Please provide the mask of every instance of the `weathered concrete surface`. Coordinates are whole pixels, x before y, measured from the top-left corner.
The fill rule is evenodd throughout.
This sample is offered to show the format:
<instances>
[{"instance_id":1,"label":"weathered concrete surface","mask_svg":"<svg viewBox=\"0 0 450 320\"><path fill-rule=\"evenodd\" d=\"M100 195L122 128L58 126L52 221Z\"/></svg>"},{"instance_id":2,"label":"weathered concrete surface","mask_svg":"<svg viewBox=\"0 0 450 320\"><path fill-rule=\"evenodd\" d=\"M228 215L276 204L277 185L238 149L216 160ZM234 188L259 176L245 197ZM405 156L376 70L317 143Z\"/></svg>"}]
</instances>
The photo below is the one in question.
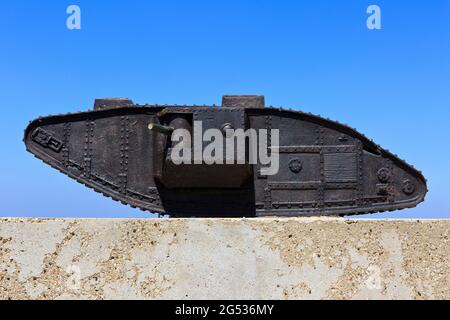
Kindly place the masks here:
<instances>
[{"instance_id":1,"label":"weathered concrete surface","mask_svg":"<svg viewBox=\"0 0 450 320\"><path fill-rule=\"evenodd\" d=\"M132 299L136 298L161 299L179 298L194 299L364 299L450 299L449 246L450 220L432 221L352 221L337 219L260 219L140 220L38 220L2 219L0 223L0 299L111 299L115 298Z\"/></svg>"}]
</instances>

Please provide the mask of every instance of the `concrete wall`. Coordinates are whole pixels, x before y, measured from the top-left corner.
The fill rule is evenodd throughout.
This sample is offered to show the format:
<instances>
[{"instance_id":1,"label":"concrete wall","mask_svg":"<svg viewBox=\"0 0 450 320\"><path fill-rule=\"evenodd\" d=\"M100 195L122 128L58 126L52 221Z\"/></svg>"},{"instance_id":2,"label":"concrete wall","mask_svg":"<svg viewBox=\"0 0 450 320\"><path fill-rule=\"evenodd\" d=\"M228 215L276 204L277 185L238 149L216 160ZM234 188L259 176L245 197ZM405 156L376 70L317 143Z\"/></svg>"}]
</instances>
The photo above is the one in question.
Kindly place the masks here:
<instances>
[{"instance_id":1,"label":"concrete wall","mask_svg":"<svg viewBox=\"0 0 450 320\"><path fill-rule=\"evenodd\" d=\"M36 220L0 219L0 299L64 299L68 298L99 299L125 298L162 299L178 298L199 299L324 299L450 299L449 248L450 221L352 221L337 219L264 219L136 220Z\"/></svg>"}]
</instances>

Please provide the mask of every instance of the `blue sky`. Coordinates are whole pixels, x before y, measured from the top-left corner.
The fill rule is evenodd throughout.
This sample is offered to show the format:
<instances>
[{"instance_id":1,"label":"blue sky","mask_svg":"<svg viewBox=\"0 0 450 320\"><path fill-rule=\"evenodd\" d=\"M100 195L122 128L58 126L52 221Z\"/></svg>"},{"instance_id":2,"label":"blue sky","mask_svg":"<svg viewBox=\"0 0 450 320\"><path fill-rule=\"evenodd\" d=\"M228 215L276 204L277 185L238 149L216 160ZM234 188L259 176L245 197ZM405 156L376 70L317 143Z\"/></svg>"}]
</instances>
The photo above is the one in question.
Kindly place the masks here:
<instances>
[{"instance_id":1,"label":"blue sky","mask_svg":"<svg viewBox=\"0 0 450 320\"><path fill-rule=\"evenodd\" d=\"M82 186L40 162L26 152L21 138L28 121L42 115L65 113L91 108L95 97L129 97L140 103L220 104L222 94L265 94L267 103L312 112L349 124L423 171L429 182L430 192L426 202L415 209L374 215L370 218L431 218L450 217L449 187L450 177L449 121L450 113L450 0L380 1L345 0L271 1L264 0L190 1L61 1L11 1L2 1L0 8L0 80L1 136L0 161L2 172L0 216L53 217L145 217L150 215L114 202ZM66 26L66 8L73 3L81 7L82 30L68 30ZM382 30L368 30L366 8L372 4L379 5L382 13Z\"/></svg>"}]
</instances>

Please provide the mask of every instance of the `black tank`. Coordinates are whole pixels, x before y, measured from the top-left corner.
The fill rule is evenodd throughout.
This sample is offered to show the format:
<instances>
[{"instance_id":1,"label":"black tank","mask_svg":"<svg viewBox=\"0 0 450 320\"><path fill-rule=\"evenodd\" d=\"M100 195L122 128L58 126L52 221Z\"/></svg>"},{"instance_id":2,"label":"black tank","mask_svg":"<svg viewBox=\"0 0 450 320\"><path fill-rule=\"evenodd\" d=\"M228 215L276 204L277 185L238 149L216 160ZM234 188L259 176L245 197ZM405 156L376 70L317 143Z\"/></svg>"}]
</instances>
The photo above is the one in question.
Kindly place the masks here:
<instances>
[{"instance_id":1,"label":"black tank","mask_svg":"<svg viewBox=\"0 0 450 320\"><path fill-rule=\"evenodd\" d=\"M28 151L54 168L92 189L125 204L148 211L178 217L333 216L340 216L390 211L414 207L423 201L427 192L426 180L419 171L348 126L307 113L264 106L264 96L224 96L222 106L198 106L136 105L129 99L97 99L93 111L44 117L32 121L25 131L24 140ZM221 164L192 163L176 164L170 156L176 145L172 140L172 133L179 128L191 133L198 122L202 123L201 134L210 129L218 129L227 137L229 130L267 130L267 155L278 155L278 172L267 175L267 168L258 161L254 163L249 160L251 144L248 137L245 144L246 158L239 163ZM278 129L279 138L276 146L272 142L274 129Z\"/></svg>"}]
</instances>

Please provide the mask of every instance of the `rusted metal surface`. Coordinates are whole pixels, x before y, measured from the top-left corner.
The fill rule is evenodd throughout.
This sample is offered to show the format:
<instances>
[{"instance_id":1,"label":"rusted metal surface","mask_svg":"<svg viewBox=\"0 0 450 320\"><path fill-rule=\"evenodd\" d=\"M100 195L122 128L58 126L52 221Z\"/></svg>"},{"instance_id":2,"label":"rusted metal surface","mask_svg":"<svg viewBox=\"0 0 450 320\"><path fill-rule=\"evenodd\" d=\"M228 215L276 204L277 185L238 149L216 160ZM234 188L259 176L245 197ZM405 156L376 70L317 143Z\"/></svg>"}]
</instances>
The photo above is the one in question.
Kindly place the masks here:
<instances>
[{"instance_id":1,"label":"rusted metal surface","mask_svg":"<svg viewBox=\"0 0 450 320\"><path fill-rule=\"evenodd\" d=\"M113 199L143 210L180 217L231 216L314 216L366 214L414 207L423 201L427 192L426 180L419 171L348 126L307 113L277 108L264 108L264 97L252 96L224 96L223 107L136 105L128 99L98 99L94 111L45 117L34 120L25 131L24 140L28 151L54 168L100 193ZM224 131L229 129L279 129L279 173L268 176L261 175L261 165L248 163L228 165L224 164L204 165L187 164L175 165L168 156L171 149L170 133L175 129L192 130L193 121L202 121L204 130L214 128Z\"/></svg>"}]
</instances>

